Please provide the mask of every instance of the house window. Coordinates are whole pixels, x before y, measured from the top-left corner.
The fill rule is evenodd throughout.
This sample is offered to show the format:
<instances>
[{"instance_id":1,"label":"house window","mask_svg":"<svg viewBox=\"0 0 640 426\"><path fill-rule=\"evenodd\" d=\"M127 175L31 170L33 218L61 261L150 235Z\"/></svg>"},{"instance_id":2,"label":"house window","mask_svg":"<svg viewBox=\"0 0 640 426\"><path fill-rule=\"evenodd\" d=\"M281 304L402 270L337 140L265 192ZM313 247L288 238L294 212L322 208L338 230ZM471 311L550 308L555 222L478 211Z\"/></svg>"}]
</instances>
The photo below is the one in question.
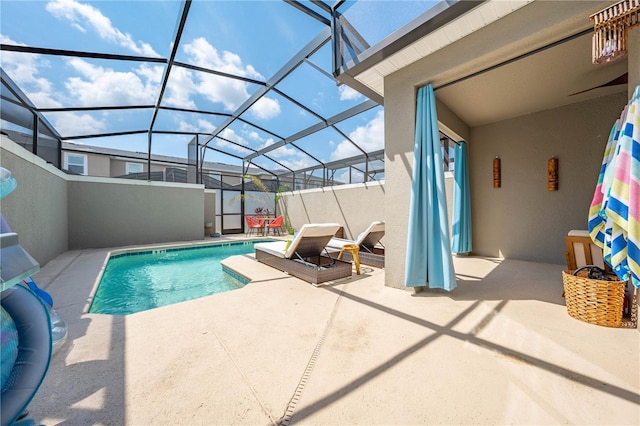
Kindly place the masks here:
<instances>
[{"instance_id":1,"label":"house window","mask_svg":"<svg viewBox=\"0 0 640 426\"><path fill-rule=\"evenodd\" d=\"M64 153L64 163L63 165L64 169L76 174L83 175L87 175L87 155L82 154L68 153Z\"/></svg>"},{"instance_id":2,"label":"house window","mask_svg":"<svg viewBox=\"0 0 640 426\"><path fill-rule=\"evenodd\" d=\"M143 168L143 164L139 163L133 163L127 162L125 166L125 173L128 174L137 173L141 173L144 171Z\"/></svg>"}]
</instances>

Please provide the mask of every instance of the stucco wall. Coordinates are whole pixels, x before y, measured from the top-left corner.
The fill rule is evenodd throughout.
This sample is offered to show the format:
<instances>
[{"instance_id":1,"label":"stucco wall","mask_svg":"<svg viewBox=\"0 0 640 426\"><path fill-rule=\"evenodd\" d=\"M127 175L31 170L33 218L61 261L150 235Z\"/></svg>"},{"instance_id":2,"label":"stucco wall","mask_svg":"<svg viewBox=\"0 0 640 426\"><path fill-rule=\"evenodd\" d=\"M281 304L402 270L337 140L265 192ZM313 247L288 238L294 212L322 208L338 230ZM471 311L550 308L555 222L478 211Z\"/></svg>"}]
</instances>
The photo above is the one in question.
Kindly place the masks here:
<instances>
[{"instance_id":1,"label":"stucco wall","mask_svg":"<svg viewBox=\"0 0 640 426\"><path fill-rule=\"evenodd\" d=\"M65 174L2 135L0 139L0 166L9 170L16 179L18 184L15 190L0 201L0 210L12 231L18 233L21 246L37 261L43 265L68 249L67 198L67 185Z\"/></svg>"},{"instance_id":2,"label":"stucco wall","mask_svg":"<svg viewBox=\"0 0 640 426\"><path fill-rule=\"evenodd\" d=\"M6 137L1 135L0 165L10 170L18 181L16 190L0 202L1 212L14 232L18 232L20 244L42 265L68 250L202 239L205 209L203 186L175 183L134 181L106 178L67 175L21 147Z\"/></svg>"},{"instance_id":3,"label":"stucco wall","mask_svg":"<svg viewBox=\"0 0 640 426\"><path fill-rule=\"evenodd\" d=\"M386 198L385 203L386 230L385 251L394 255L388 258L385 254L385 285L398 288L404 288L404 278L406 254L407 228L409 213L411 180L412 180L416 90L412 84L408 84L403 78L386 78L385 83L385 181Z\"/></svg>"},{"instance_id":4,"label":"stucco wall","mask_svg":"<svg viewBox=\"0 0 640 426\"><path fill-rule=\"evenodd\" d=\"M469 155L473 230L473 250L475 254L560 264L565 262L565 236L570 229L587 229L587 217L610 129L627 101L625 92L472 129ZM559 159L559 191L547 191L547 160L553 156ZM502 174L502 187L497 189L492 188L492 160L496 155L501 158Z\"/></svg>"},{"instance_id":5,"label":"stucco wall","mask_svg":"<svg viewBox=\"0 0 640 426\"><path fill-rule=\"evenodd\" d=\"M87 175L92 176L100 176L109 177L109 158L102 155L91 154L87 154L88 158ZM81 154L80 152L76 154Z\"/></svg>"},{"instance_id":6,"label":"stucco wall","mask_svg":"<svg viewBox=\"0 0 640 426\"><path fill-rule=\"evenodd\" d=\"M68 202L69 224L69 249L108 247L201 239L203 235L204 217L204 190L202 185L177 184L162 182L130 181L108 178L70 177Z\"/></svg>"},{"instance_id":7,"label":"stucco wall","mask_svg":"<svg viewBox=\"0 0 640 426\"><path fill-rule=\"evenodd\" d=\"M346 238L354 238L363 231L375 220L385 220L385 185L381 182L371 182L364 184L351 184L327 188L303 190L285 194L284 197L292 224L297 231L305 223L337 223L343 226ZM383 243L386 241L387 235L384 236Z\"/></svg>"}]
</instances>

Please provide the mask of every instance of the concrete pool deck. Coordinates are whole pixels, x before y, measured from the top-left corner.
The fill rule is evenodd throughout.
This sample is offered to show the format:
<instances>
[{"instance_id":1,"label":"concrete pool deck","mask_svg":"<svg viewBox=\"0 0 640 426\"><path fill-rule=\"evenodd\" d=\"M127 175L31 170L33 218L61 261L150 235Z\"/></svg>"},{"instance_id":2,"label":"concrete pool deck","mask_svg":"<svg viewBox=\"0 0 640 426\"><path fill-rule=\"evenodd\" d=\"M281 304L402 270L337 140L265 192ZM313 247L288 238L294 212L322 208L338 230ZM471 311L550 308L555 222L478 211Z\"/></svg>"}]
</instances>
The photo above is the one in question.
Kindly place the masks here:
<instances>
[{"instance_id":1,"label":"concrete pool deck","mask_svg":"<svg viewBox=\"0 0 640 426\"><path fill-rule=\"evenodd\" d=\"M430 290L417 294L384 286L384 270L364 266L362 275L315 287L255 261L252 255L236 256L225 263L254 280L242 289L121 317L87 313L96 281L108 253L107 249L68 251L43 267L34 279L54 297L56 312L68 322L69 339L52 360L49 372L29 408L30 417L43 424L91 425L298 424L332 425L355 424L640 424L640 334L637 329L612 329L585 323L568 317L562 296L562 265L473 257L454 257L459 286L454 292Z\"/></svg>"}]
</instances>

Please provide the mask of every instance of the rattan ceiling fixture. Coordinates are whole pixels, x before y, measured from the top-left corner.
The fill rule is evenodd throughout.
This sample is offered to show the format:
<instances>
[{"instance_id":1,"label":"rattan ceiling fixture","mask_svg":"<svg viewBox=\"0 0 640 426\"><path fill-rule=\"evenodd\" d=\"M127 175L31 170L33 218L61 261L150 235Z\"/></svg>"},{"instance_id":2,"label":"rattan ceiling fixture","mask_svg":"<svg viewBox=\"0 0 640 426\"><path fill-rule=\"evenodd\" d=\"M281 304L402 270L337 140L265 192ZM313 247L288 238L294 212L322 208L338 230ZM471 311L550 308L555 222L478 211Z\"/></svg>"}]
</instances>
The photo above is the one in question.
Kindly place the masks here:
<instances>
[{"instance_id":1,"label":"rattan ceiling fixture","mask_svg":"<svg viewBox=\"0 0 640 426\"><path fill-rule=\"evenodd\" d=\"M624 56L628 50L628 30L636 26L640 25L640 0L623 0L590 16L590 18L594 23L594 29L592 55L594 64L606 63Z\"/></svg>"}]
</instances>

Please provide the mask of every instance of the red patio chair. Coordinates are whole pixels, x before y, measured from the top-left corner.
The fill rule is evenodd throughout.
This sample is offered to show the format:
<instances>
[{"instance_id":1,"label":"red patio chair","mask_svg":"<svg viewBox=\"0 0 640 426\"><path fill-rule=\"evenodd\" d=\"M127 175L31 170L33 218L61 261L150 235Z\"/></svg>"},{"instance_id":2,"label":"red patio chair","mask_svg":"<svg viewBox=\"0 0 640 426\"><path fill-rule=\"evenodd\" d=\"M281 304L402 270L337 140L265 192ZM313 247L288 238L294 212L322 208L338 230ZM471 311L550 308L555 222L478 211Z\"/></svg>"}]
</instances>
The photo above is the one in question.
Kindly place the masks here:
<instances>
[{"instance_id":1,"label":"red patio chair","mask_svg":"<svg viewBox=\"0 0 640 426\"><path fill-rule=\"evenodd\" d=\"M247 226L247 236L254 232L254 230L257 234L259 230L261 233L264 228L264 224L265 220L263 217L259 217L246 215L245 219Z\"/></svg>"},{"instance_id":2,"label":"red patio chair","mask_svg":"<svg viewBox=\"0 0 640 426\"><path fill-rule=\"evenodd\" d=\"M281 215L271 221L266 225L267 234L268 236L269 230L273 230L275 235L276 231L279 236L280 234L280 229L282 228L284 219L283 215Z\"/></svg>"}]
</instances>

